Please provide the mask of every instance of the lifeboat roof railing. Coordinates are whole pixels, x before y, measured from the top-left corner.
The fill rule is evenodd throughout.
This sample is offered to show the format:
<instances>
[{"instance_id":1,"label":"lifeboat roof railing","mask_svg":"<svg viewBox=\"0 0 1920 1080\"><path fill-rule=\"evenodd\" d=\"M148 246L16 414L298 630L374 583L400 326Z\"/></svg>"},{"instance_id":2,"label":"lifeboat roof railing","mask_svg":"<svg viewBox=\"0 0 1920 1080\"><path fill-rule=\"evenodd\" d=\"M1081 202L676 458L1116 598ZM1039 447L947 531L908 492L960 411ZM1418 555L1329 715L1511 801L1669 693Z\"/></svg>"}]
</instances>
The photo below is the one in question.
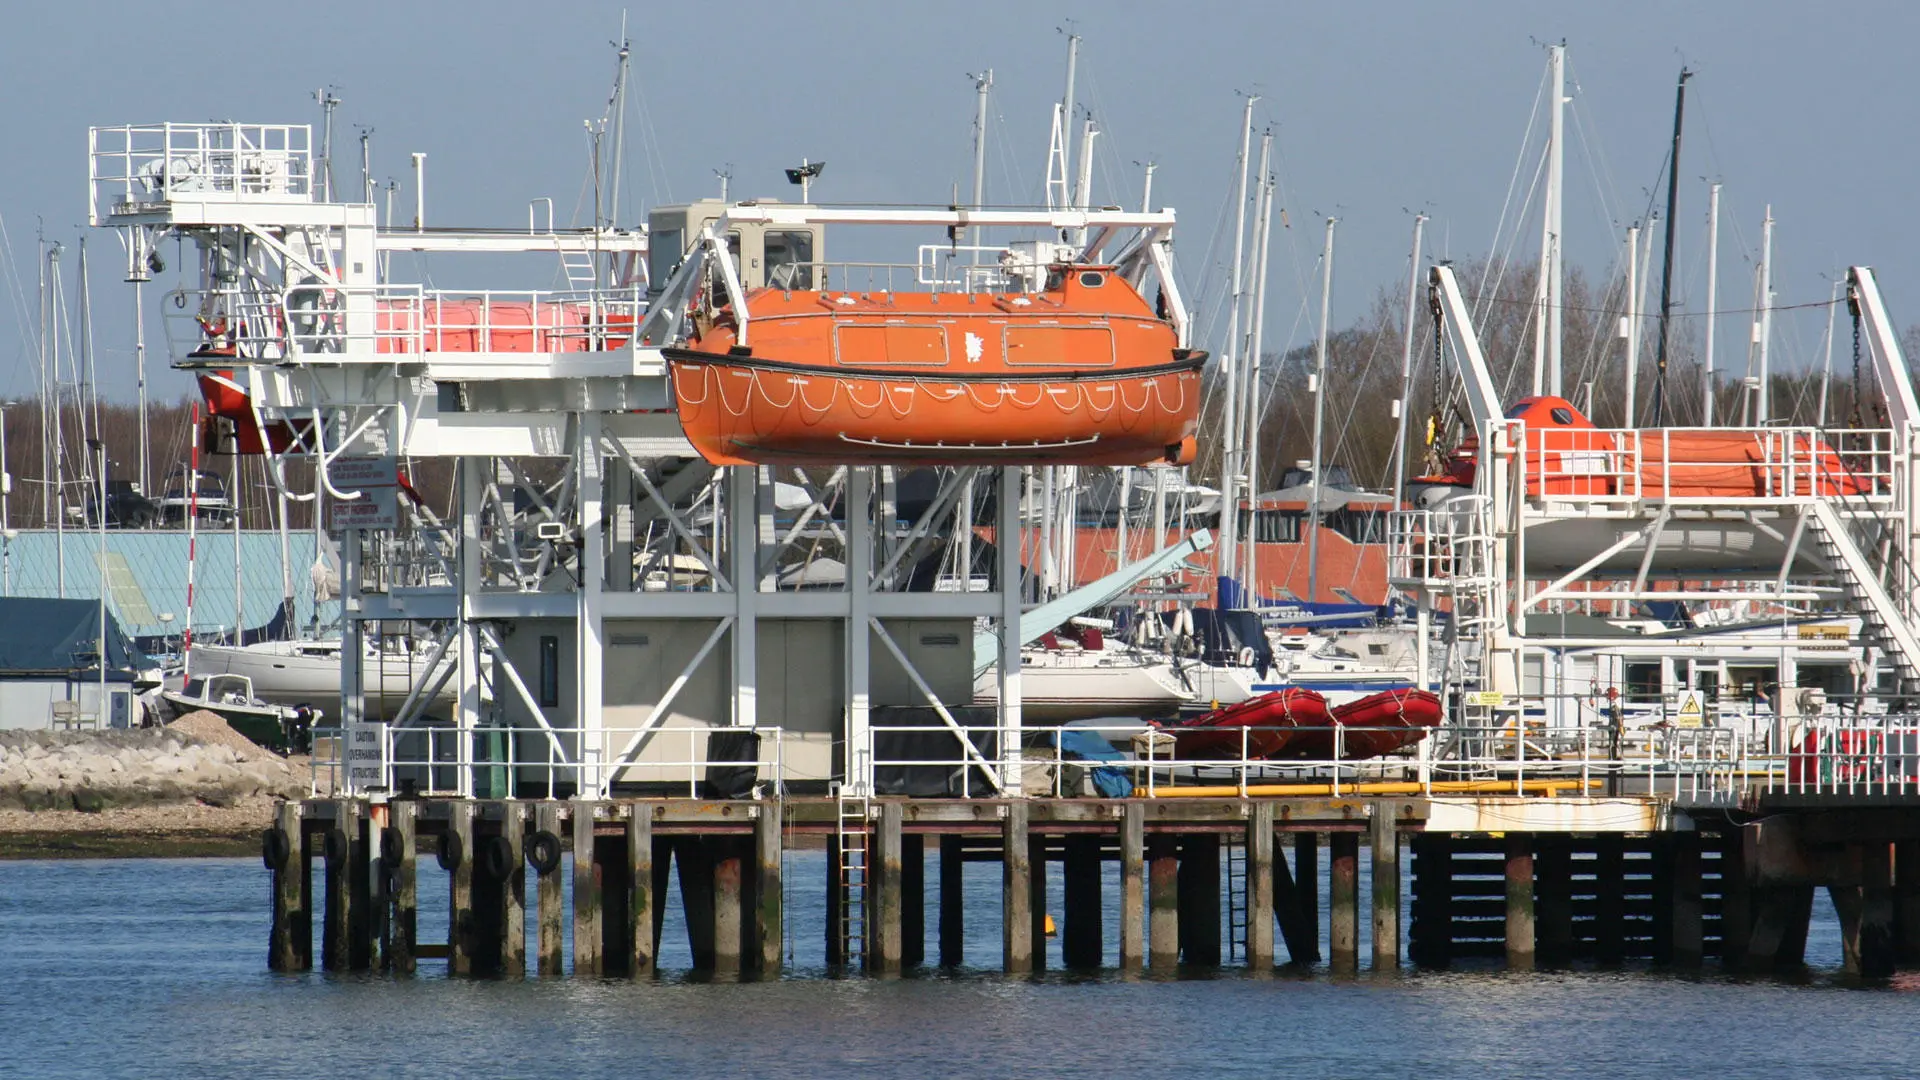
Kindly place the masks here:
<instances>
[{"instance_id":1,"label":"lifeboat roof railing","mask_svg":"<svg viewBox=\"0 0 1920 1080\"><path fill-rule=\"evenodd\" d=\"M314 200L313 142L310 125L228 123L171 123L93 127L89 129L89 224L96 226L117 224L116 218L165 212L172 201L288 203Z\"/></svg>"},{"instance_id":2,"label":"lifeboat roof railing","mask_svg":"<svg viewBox=\"0 0 1920 1080\"><path fill-rule=\"evenodd\" d=\"M1515 484L1531 498L1551 502L1628 507L1652 501L1671 506L1774 506L1804 499L1846 500L1880 505L1894 501L1899 441L1890 429L1826 429L1811 427L1767 426L1748 428L1657 428L1653 429L1525 428L1513 433Z\"/></svg>"},{"instance_id":3,"label":"lifeboat roof railing","mask_svg":"<svg viewBox=\"0 0 1920 1080\"><path fill-rule=\"evenodd\" d=\"M977 227L1046 230L1054 235L1083 234L1088 238L1074 253L1073 263L1107 265L1140 290L1150 273L1157 280L1163 304L1182 348L1189 346L1190 322L1172 269L1171 240L1176 211L1001 209L982 210L899 207L860 208L774 203L744 203L729 207L719 218L707 224L681 264L668 279L638 333L637 340L647 347L671 346L684 340L689 308L698 297L707 296L711 276L735 313L737 344L748 346L750 329L741 279L723 239L736 223L768 226L847 225L940 227L952 238ZM992 248L996 254L1016 248Z\"/></svg>"}]
</instances>

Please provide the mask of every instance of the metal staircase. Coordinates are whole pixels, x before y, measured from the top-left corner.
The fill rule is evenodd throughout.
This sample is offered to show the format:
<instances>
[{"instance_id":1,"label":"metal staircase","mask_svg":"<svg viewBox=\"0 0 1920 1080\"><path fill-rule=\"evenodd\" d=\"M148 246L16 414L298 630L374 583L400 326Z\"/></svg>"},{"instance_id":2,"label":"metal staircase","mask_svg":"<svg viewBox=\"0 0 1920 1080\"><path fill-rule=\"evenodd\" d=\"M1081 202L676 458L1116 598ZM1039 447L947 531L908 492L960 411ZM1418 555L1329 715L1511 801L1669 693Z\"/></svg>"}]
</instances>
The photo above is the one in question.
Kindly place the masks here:
<instances>
[{"instance_id":1,"label":"metal staircase","mask_svg":"<svg viewBox=\"0 0 1920 1080\"><path fill-rule=\"evenodd\" d=\"M1862 618L1865 634L1896 672L1900 694L1920 693L1920 640L1912 615L1900 597L1912 595L1912 573L1899 550L1881 549L1878 561L1866 553L1856 541L1848 523L1832 502L1816 499L1807 505L1812 537L1835 570L1843 594Z\"/></svg>"},{"instance_id":2,"label":"metal staircase","mask_svg":"<svg viewBox=\"0 0 1920 1080\"><path fill-rule=\"evenodd\" d=\"M871 799L864 784L836 785L836 836L839 854L836 885L839 898L839 924L836 930L842 961L849 968L864 963L868 953L866 900L870 877Z\"/></svg>"}]
</instances>

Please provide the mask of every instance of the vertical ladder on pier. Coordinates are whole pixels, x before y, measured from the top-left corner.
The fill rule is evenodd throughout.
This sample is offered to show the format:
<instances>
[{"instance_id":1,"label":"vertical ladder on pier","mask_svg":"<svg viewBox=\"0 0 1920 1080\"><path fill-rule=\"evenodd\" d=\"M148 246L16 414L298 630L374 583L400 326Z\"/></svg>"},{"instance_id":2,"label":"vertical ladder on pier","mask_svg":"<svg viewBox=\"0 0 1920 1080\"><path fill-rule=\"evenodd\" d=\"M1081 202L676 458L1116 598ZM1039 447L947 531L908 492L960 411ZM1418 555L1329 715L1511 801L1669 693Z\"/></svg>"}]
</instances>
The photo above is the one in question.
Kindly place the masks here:
<instances>
[{"instance_id":1,"label":"vertical ladder on pier","mask_svg":"<svg viewBox=\"0 0 1920 1080\"><path fill-rule=\"evenodd\" d=\"M841 955L849 968L863 962L866 955L867 921L866 901L870 877L870 824L871 800L863 784L836 786L836 835L840 855L836 885L840 898L838 935Z\"/></svg>"},{"instance_id":2,"label":"vertical ladder on pier","mask_svg":"<svg viewBox=\"0 0 1920 1080\"><path fill-rule=\"evenodd\" d=\"M1243 842L1229 841L1225 845L1229 961L1237 961L1244 958L1248 926L1246 875L1247 848Z\"/></svg>"},{"instance_id":3,"label":"vertical ladder on pier","mask_svg":"<svg viewBox=\"0 0 1920 1080\"><path fill-rule=\"evenodd\" d=\"M589 292L597 287L598 273L593 254L583 246L576 247L561 239L557 244L561 266L571 292Z\"/></svg>"},{"instance_id":4,"label":"vertical ladder on pier","mask_svg":"<svg viewBox=\"0 0 1920 1080\"><path fill-rule=\"evenodd\" d=\"M1856 542L1848 524L1832 503L1817 499L1810 504L1809 519L1815 541L1835 569L1843 593L1862 620L1866 637L1880 648L1882 654L1895 669L1901 694L1920 693L1920 635L1900 598L1912 592L1911 584L1902 580L1913 576L1900 551L1882 552L1879 560L1869 556Z\"/></svg>"}]
</instances>

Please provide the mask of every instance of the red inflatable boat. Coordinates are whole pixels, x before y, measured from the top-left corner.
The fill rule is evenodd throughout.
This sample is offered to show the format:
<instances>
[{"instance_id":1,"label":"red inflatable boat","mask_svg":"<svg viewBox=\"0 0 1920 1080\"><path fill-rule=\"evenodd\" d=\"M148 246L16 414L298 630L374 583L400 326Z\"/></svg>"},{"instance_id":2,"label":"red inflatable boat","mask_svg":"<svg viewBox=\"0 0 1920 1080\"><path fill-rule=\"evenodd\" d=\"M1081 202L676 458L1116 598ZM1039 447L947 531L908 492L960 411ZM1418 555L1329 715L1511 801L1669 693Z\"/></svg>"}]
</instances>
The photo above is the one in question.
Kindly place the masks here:
<instances>
[{"instance_id":1,"label":"red inflatable boat","mask_svg":"<svg viewBox=\"0 0 1920 1080\"><path fill-rule=\"evenodd\" d=\"M1329 724L1331 715L1324 696L1310 689L1290 687L1218 709L1168 729L1175 737L1176 756L1183 759L1204 758L1240 759L1243 748L1249 761L1273 757L1288 745L1296 727L1313 727Z\"/></svg>"},{"instance_id":2,"label":"red inflatable boat","mask_svg":"<svg viewBox=\"0 0 1920 1080\"><path fill-rule=\"evenodd\" d=\"M1410 688L1384 691L1332 708L1331 719L1312 729L1289 732L1283 756L1290 759L1329 760L1336 757L1336 722L1340 727L1338 757L1344 760L1364 759L1392 753L1415 745L1440 723L1442 712L1439 698L1431 692Z\"/></svg>"}]
</instances>

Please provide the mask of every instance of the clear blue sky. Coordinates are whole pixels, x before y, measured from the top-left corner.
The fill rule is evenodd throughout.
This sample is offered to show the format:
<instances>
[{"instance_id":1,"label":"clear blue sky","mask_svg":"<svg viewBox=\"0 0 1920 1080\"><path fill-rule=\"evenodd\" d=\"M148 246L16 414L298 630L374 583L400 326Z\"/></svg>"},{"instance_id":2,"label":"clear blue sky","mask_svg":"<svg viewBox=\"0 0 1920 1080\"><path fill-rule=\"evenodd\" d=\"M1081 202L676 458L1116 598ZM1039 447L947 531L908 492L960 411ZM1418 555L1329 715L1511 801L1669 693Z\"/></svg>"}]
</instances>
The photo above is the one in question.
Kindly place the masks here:
<instances>
[{"instance_id":1,"label":"clear blue sky","mask_svg":"<svg viewBox=\"0 0 1920 1080\"><path fill-rule=\"evenodd\" d=\"M1181 262L1192 284L1205 276L1231 179L1241 90L1263 94L1257 118L1276 129L1289 230L1276 232L1268 347L1284 346L1312 281L1323 213L1341 216L1334 323L1351 320L1379 286L1403 279L1412 208L1426 208L1434 247L1466 257L1489 249L1541 79L1545 41L1568 40L1575 104L1567 213L1569 258L1603 274L1616 254L1619 230L1648 206L1668 144L1674 79L1683 60L1693 67L1681 211L1682 303L1702 304L1706 176L1724 180L1722 307L1747 294L1764 205L1774 205L1780 303L1824 299L1827 273L1854 261L1877 265L1896 319L1920 323L1920 242L1910 195L1920 164L1920 69L1911 60L1920 14L1914 3L1362 3L1310 5L1191 3L773 4L750 0L726 5L634 5L630 32L651 144L633 155L633 192L645 203L716 193L713 170L731 162L735 195L788 193L778 170L806 156L830 162L819 201L944 202L970 176L971 70L995 69L989 201L1032 202L1039 198L1049 105L1062 91L1066 20L1084 36L1079 97L1101 121L1095 200L1137 202L1140 161L1157 160L1156 202L1181 210ZM31 393L35 375L13 287L32 316L35 230L71 243L83 230L88 124L217 119L318 123L313 88L339 86L337 176L358 183L356 124L374 127L375 175L405 180L408 151L428 153L429 217L438 224L524 223L529 198L553 195L564 219L579 199L587 158L581 121L604 111L621 3L335 3L322 8L250 2L180 5L80 2L21 5L0 37L1 210L11 243L11 280L0 278L0 394ZM131 331L113 236L94 233L97 319L104 383L122 400L131 395ZM1804 318L1783 320L1777 347L1801 358L1815 350L1821 328ZM167 372L155 378L162 394L184 391L186 380Z\"/></svg>"}]
</instances>

